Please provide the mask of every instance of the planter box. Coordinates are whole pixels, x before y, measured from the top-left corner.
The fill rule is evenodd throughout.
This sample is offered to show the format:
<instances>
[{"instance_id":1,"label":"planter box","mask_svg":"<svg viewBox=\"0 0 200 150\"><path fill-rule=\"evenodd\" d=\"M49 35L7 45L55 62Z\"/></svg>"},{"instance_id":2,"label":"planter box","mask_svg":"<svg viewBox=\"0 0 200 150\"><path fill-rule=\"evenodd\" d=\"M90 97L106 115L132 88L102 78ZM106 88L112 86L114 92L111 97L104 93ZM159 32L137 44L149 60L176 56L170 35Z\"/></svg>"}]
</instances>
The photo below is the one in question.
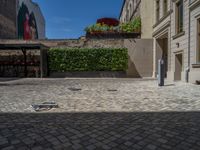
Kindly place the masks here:
<instances>
[{"instance_id":1,"label":"planter box","mask_svg":"<svg viewBox=\"0 0 200 150\"><path fill-rule=\"evenodd\" d=\"M113 39L114 37L114 39L129 38L140 38L141 34L142 33L137 32L133 33L122 33L118 32L120 33L116 32L98 32L94 33L86 33L86 38L93 39L111 38Z\"/></svg>"},{"instance_id":2,"label":"planter box","mask_svg":"<svg viewBox=\"0 0 200 150\"><path fill-rule=\"evenodd\" d=\"M126 78L127 76L126 72L124 71L78 71L74 72L50 72L50 77L55 78Z\"/></svg>"}]
</instances>

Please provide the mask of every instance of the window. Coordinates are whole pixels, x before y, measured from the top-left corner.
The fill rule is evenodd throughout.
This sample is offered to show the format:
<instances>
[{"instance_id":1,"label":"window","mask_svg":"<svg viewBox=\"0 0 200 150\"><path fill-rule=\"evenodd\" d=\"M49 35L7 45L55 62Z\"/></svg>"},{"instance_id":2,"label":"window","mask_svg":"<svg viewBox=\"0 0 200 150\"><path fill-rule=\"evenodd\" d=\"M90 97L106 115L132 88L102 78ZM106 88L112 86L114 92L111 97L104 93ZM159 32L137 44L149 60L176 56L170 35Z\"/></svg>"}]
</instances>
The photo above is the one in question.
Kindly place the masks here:
<instances>
[{"instance_id":1,"label":"window","mask_svg":"<svg viewBox=\"0 0 200 150\"><path fill-rule=\"evenodd\" d=\"M129 8L129 19L130 19L132 14L131 14L133 9L132 8L132 3L130 3Z\"/></svg>"},{"instance_id":2,"label":"window","mask_svg":"<svg viewBox=\"0 0 200 150\"><path fill-rule=\"evenodd\" d=\"M164 0L163 7L163 11L164 17L167 13L168 9L168 0Z\"/></svg>"},{"instance_id":3,"label":"window","mask_svg":"<svg viewBox=\"0 0 200 150\"><path fill-rule=\"evenodd\" d=\"M129 19L129 10L128 8L126 15L126 20L128 23Z\"/></svg>"},{"instance_id":4,"label":"window","mask_svg":"<svg viewBox=\"0 0 200 150\"><path fill-rule=\"evenodd\" d=\"M177 34L183 32L183 16L184 18L183 13L183 0L180 0L180 1L176 3L176 32Z\"/></svg>"},{"instance_id":5,"label":"window","mask_svg":"<svg viewBox=\"0 0 200 150\"><path fill-rule=\"evenodd\" d=\"M137 4L137 0L135 0L134 3L134 9L136 9Z\"/></svg>"},{"instance_id":6,"label":"window","mask_svg":"<svg viewBox=\"0 0 200 150\"><path fill-rule=\"evenodd\" d=\"M198 25L196 26L198 27L197 32L197 38L198 36L197 41L197 62L200 63L200 17L197 22Z\"/></svg>"},{"instance_id":7,"label":"window","mask_svg":"<svg viewBox=\"0 0 200 150\"><path fill-rule=\"evenodd\" d=\"M156 21L159 21L160 17L160 0L156 0Z\"/></svg>"}]
</instances>

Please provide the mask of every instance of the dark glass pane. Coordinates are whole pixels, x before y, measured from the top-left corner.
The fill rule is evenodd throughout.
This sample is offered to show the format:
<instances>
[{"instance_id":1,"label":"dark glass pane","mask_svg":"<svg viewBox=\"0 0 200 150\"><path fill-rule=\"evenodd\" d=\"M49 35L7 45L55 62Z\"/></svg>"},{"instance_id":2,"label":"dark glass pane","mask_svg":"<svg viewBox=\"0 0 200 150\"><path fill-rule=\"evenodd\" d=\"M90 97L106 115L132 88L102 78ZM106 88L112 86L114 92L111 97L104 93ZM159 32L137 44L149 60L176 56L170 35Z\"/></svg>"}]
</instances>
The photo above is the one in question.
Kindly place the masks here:
<instances>
[{"instance_id":1,"label":"dark glass pane","mask_svg":"<svg viewBox=\"0 0 200 150\"><path fill-rule=\"evenodd\" d=\"M180 11L180 32L184 31L183 30L183 16L184 18L183 11L183 1L181 0Z\"/></svg>"},{"instance_id":2,"label":"dark glass pane","mask_svg":"<svg viewBox=\"0 0 200 150\"><path fill-rule=\"evenodd\" d=\"M200 18L198 21L198 62L200 62Z\"/></svg>"},{"instance_id":3,"label":"dark glass pane","mask_svg":"<svg viewBox=\"0 0 200 150\"><path fill-rule=\"evenodd\" d=\"M177 32L179 33L183 31L183 16L184 18L183 9L183 0L181 0L181 1L177 3Z\"/></svg>"},{"instance_id":4,"label":"dark glass pane","mask_svg":"<svg viewBox=\"0 0 200 150\"><path fill-rule=\"evenodd\" d=\"M156 11L156 16L157 22L159 20L160 16L160 0L157 0L156 3L156 8L157 6Z\"/></svg>"},{"instance_id":5,"label":"dark glass pane","mask_svg":"<svg viewBox=\"0 0 200 150\"><path fill-rule=\"evenodd\" d=\"M168 6L167 1L168 0L164 0L164 14L168 13L167 12L167 4Z\"/></svg>"}]
</instances>

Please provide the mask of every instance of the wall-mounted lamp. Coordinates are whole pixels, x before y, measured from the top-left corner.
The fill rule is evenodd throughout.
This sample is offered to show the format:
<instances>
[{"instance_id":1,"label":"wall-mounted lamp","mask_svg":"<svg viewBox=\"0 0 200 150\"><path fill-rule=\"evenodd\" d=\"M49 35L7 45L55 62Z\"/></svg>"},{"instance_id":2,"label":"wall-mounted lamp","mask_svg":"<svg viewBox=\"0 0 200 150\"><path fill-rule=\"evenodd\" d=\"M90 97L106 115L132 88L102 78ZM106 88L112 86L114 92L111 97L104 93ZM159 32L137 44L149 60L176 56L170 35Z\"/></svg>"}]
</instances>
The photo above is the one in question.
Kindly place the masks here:
<instances>
[{"instance_id":1,"label":"wall-mounted lamp","mask_svg":"<svg viewBox=\"0 0 200 150\"><path fill-rule=\"evenodd\" d=\"M180 43L176 43L178 49L180 47Z\"/></svg>"}]
</instances>

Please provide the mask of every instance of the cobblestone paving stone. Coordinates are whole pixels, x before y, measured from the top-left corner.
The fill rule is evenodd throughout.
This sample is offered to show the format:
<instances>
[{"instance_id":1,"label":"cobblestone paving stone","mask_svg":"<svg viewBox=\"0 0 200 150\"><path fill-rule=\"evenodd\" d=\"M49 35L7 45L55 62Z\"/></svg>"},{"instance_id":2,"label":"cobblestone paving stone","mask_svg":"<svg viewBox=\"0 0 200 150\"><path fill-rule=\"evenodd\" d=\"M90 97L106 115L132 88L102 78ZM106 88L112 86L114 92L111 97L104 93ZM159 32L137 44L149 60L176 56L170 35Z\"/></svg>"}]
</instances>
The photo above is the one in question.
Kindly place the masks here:
<instances>
[{"instance_id":1,"label":"cobblestone paving stone","mask_svg":"<svg viewBox=\"0 0 200 150\"><path fill-rule=\"evenodd\" d=\"M103 112L111 112L115 111L119 112L146 111L196 111L200 110L200 86L184 83L168 84L165 87L161 88L157 86L157 82L153 80L141 80L143 81L132 79L22 79L6 82L0 82L0 112L33 112L33 110L30 106L31 104L52 101L57 102L61 108L54 110L57 112Z\"/></svg>"},{"instance_id":2,"label":"cobblestone paving stone","mask_svg":"<svg viewBox=\"0 0 200 150\"><path fill-rule=\"evenodd\" d=\"M169 84L162 88L157 87L156 81L150 80L120 79L21 79L4 82L0 82L0 149L5 150L27 150L31 149L36 150L44 149L53 150L111 150L192 150L199 150L200 144L200 93L199 95L200 86L182 83L177 83L174 85ZM54 101L58 103L61 108L41 113L34 112L30 106L33 103L46 101ZM72 90L73 88L82 90Z\"/></svg>"}]
</instances>

